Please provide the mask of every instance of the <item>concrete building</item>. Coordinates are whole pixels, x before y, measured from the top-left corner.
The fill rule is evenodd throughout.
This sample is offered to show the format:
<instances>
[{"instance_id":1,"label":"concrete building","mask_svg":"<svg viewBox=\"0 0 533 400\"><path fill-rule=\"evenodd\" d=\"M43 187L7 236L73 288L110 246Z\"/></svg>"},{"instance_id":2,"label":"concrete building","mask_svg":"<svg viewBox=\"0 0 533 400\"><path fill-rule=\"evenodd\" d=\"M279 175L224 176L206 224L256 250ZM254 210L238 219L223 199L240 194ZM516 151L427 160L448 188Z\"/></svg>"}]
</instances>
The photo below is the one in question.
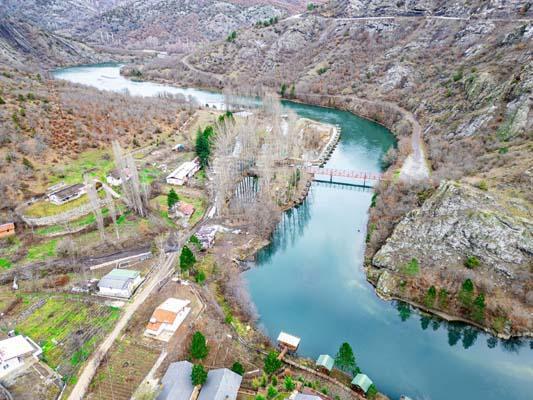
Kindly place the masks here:
<instances>
[{"instance_id":1,"label":"concrete building","mask_svg":"<svg viewBox=\"0 0 533 400\"><path fill-rule=\"evenodd\" d=\"M59 189L58 191L52 192L49 196L49 201L56 205L61 205L68 202L76 199L80 197L87 192L84 184L75 184Z\"/></svg>"},{"instance_id":2,"label":"concrete building","mask_svg":"<svg viewBox=\"0 0 533 400\"><path fill-rule=\"evenodd\" d=\"M199 160L196 157L194 160L185 162L181 165L169 175L167 176L166 180L168 184L181 186L185 184L200 168Z\"/></svg>"},{"instance_id":3,"label":"concrete building","mask_svg":"<svg viewBox=\"0 0 533 400\"><path fill-rule=\"evenodd\" d=\"M27 363L37 360L42 353L42 349L37 344L27 337L20 335L12 337L0 341L0 378L4 377L10 373L22 367Z\"/></svg>"},{"instance_id":4,"label":"concrete building","mask_svg":"<svg viewBox=\"0 0 533 400\"><path fill-rule=\"evenodd\" d=\"M114 269L102 278L98 283L99 294L106 296L129 298L142 281L142 277L138 271L123 269Z\"/></svg>"},{"instance_id":5,"label":"concrete building","mask_svg":"<svg viewBox=\"0 0 533 400\"><path fill-rule=\"evenodd\" d=\"M222 368L209 371L207 379L203 386L202 386L198 400L236 400L237 396L242 380L242 376L226 368Z\"/></svg>"},{"instance_id":6,"label":"concrete building","mask_svg":"<svg viewBox=\"0 0 533 400\"><path fill-rule=\"evenodd\" d=\"M155 309L150 319L145 331L145 335L162 341L168 342L173 335L191 311L191 307L189 307L190 301L174 298L169 298Z\"/></svg>"}]
</instances>

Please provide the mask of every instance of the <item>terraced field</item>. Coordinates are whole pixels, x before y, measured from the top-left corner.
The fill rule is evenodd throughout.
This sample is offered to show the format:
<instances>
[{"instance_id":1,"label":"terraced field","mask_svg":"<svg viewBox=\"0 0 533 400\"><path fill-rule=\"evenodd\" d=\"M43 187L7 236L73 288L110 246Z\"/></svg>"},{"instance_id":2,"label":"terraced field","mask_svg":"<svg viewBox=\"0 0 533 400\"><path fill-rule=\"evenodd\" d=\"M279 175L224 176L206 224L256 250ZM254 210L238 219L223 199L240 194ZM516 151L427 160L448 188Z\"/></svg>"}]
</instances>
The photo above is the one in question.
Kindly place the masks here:
<instances>
[{"instance_id":1,"label":"terraced field","mask_svg":"<svg viewBox=\"0 0 533 400\"><path fill-rule=\"evenodd\" d=\"M97 400L105 400L109 399L120 400L129 400L136 389L153 366L159 355L159 351L154 347L150 347L143 343L128 337L116 343L108 354L108 356L99 367L95 376L90 386L90 392L86 399Z\"/></svg>"}]
</instances>

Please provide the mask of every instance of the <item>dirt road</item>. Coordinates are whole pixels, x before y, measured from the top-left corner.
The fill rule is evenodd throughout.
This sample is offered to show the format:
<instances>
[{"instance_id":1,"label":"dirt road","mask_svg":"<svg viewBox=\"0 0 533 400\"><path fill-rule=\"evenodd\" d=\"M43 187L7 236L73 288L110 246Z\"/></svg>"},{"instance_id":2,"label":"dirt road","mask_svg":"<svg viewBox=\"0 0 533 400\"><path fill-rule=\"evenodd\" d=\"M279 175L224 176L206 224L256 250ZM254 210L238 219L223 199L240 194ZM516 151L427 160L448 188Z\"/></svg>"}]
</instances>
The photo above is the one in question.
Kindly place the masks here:
<instances>
[{"instance_id":1,"label":"dirt road","mask_svg":"<svg viewBox=\"0 0 533 400\"><path fill-rule=\"evenodd\" d=\"M127 304L121 317L112 331L100 345L90 358L79 377L68 398L70 400L82 400L96 371L104 356L109 350L136 311L154 290L158 288L159 284L169 273L173 269L174 263L177 257L177 253L171 253L166 255L162 265L159 265L153 275L147 279L140 291L131 303Z\"/></svg>"}]
</instances>

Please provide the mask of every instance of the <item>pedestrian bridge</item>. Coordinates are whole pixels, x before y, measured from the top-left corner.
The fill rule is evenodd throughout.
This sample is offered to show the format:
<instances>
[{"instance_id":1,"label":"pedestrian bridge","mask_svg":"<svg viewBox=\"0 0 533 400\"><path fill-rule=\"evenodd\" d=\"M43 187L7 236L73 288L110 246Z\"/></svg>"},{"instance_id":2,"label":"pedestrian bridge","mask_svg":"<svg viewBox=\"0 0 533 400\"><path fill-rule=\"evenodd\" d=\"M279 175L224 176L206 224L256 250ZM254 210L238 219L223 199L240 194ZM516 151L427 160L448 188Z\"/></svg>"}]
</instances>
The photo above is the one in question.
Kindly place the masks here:
<instances>
[{"instance_id":1,"label":"pedestrian bridge","mask_svg":"<svg viewBox=\"0 0 533 400\"><path fill-rule=\"evenodd\" d=\"M374 172L370 172L340 169L324 168L314 166L304 167L304 171L313 175L315 180L325 181L322 179L317 179L316 175L325 176L329 177L329 183L344 183L342 182L335 182L333 178L350 178L354 180L363 181L363 186L367 186L367 182L378 182L383 180L383 175L379 173Z\"/></svg>"}]
</instances>

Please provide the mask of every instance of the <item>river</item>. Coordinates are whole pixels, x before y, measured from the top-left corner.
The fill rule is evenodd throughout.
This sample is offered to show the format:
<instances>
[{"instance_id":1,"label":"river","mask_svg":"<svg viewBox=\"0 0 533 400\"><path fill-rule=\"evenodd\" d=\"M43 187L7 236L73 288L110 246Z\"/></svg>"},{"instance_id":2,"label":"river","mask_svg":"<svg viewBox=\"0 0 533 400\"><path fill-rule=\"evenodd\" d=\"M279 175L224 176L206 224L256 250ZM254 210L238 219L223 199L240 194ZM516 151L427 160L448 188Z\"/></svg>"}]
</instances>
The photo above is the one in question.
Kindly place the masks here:
<instances>
[{"instance_id":1,"label":"river","mask_svg":"<svg viewBox=\"0 0 533 400\"><path fill-rule=\"evenodd\" d=\"M460 399L533 399L533 342L527 339L503 341L474 328L422 315L404 303L386 302L377 297L372 286L367 283L362 266L365 242L365 228L372 194L357 187L314 183L307 200L299 207L285 213L272 238L272 243L258 254L256 266L245 273L250 293L260 315L259 325L274 340L281 329L302 338L299 354L314 358L325 353L334 356L340 344L346 340L354 348L358 365L374 382L379 390L395 400L403 393L417 399L437 400ZM392 134L381 126L343 111L292 103L283 103L302 116L329 123L339 124L342 129L341 141L328 162L327 167L370 171L380 171L380 156L395 142ZM133 95L152 96L162 92L177 93L195 97L199 103L220 106L224 97L217 93L194 89L184 89L156 83L131 81L121 76L117 65L105 64L61 69L54 72L56 78L93 86L103 90L126 91Z\"/></svg>"}]
</instances>

